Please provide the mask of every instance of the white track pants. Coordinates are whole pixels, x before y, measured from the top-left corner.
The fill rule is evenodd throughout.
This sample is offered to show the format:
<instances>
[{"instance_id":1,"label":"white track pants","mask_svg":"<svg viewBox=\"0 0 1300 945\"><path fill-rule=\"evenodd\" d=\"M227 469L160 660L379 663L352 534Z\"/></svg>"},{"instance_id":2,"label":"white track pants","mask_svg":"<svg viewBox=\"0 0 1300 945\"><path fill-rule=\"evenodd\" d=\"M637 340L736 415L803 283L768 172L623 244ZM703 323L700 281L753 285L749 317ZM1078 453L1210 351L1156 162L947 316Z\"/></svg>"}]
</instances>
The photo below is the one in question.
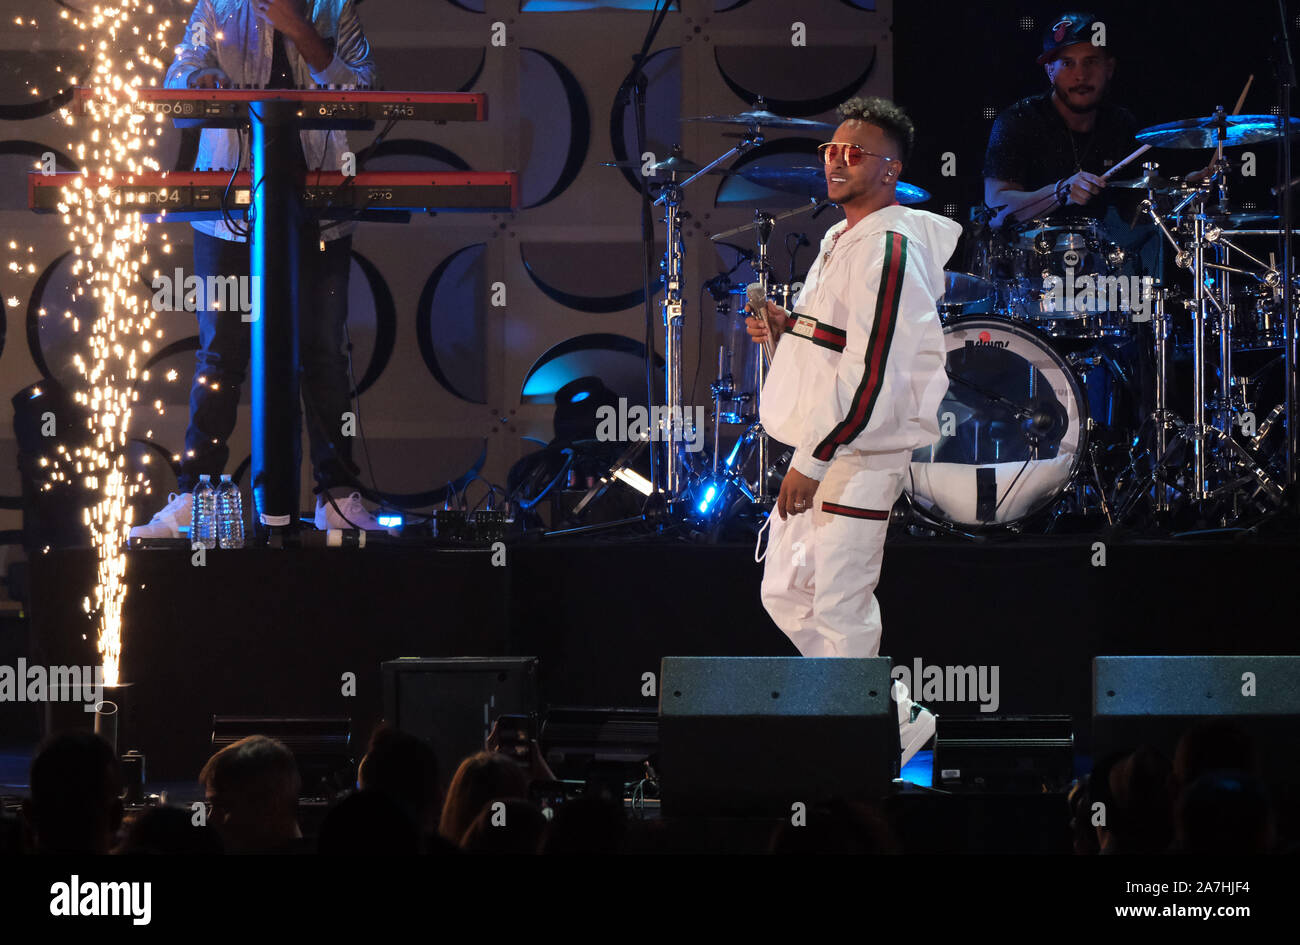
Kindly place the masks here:
<instances>
[{"instance_id":1,"label":"white track pants","mask_svg":"<svg viewBox=\"0 0 1300 945\"><path fill-rule=\"evenodd\" d=\"M803 656L861 658L879 656L882 631L881 610L873 592L879 582L889 512L904 487L912 451L873 453L843 451L836 456L814 497L813 509L782 520L775 508L769 519L761 594L765 609ZM908 721L911 705L905 690L894 693L900 709L900 723Z\"/></svg>"}]
</instances>

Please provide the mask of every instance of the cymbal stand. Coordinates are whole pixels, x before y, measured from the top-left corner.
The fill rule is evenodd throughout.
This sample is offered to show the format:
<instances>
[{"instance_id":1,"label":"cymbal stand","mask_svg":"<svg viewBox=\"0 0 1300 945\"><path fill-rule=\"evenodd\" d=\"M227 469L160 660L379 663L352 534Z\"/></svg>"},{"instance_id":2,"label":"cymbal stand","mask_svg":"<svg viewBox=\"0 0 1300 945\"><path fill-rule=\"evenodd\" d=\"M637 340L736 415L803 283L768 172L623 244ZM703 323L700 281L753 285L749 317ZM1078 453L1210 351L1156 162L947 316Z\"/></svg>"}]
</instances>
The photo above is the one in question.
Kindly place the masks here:
<instances>
[{"instance_id":1,"label":"cymbal stand","mask_svg":"<svg viewBox=\"0 0 1300 945\"><path fill-rule=\"evenodd\" d=\"M685 431L677 427L684 422L682 402L681 351L683 321L682 270L684 259L681 225L681 186L673 178L664 186L654 204L663 204L666 234L666 248L664 260L661 265L664 296L662 311L665 334L665 410L660 416L659 437L665 445L664 490L669 501L681 495L684 461L681 454L685 443Z\"/></svg>"},{"instance_id":2,"label":"cymbal stand","mask_svg":"<svg viewBox=\"0 0 1300 945\"><path fill-rule=\"evenodd\" d=\"M1186 494L1199 504L1226 494L1251 481L1272 501L1280 503L1283 498L1281 487L1269 476L1255 454L1236 441L1232 424L1230 377L1227 396L1217 403L1220 426L1207 424L1205 340L1213 309L1217 312L1221 330L1226 330L1230 347L1230 308L1206 282L1210 269L1224 269L1227 264L1207 262L1208 250L1222 254L1224 238L1211 227L1205 209L1210 190L1201 185L1173 207L1168 216L1181 218L1190 226L1189 250L1179 243L1150 199L1144 200L1139 208L1151 218L1175 249L1177 266L1191 270L1194 291L1190 303L1193 325L1193 372L1191 421L1185 424L1176 419L1167 406L1168 360L1167 322L1163 342L1157 329L1158 363L1159 377L1156 383L1163 403L1158 404L1156 415L1159 443L1169 422L1178 428L1178 434L1159 451L1153 476L1159 494L1165 485L1162 471L1180 443L1187 443L1192 449L1192 480ZM1156 510L1163 510L1163 499L1158 494ZM1216 474L1217 487L1211 486L1211 472ZM1159 355L1159 346L1164 345L1163 360ZM1167 312L1160 312L1162 321L1168 318Z\"/></svg>"},{"instance_id":3,"label":"cymbal stand","mask_svg":"<svg viewBox=\"0 0 1300 945\"><path fill-rule=\"evenodd\" d=\"M1153 308L1152 318L1154 334L1156 366L1155 402L1155 454L1162 462L1169 450L1169 433L1173 425L1172 414L1169 408L1169 378L1172 330L1172 316L1168 309L1169 290L1161 288L1153 290L1152 304ZM1153 469L1155 493L1154 498L1154 509L1158 514L1165 515L1171 510L1169 487L1165 480L1164 465L1157 464Z\"/></svg>"},{"instance_id":4,"label":"cymbal stand","mask_svg":"<svg viewBox=\"0 0 1300 945\"><path fill-rule=\"evenodd\" d=\"M682 193L686 187L724 161L750 150L763 142L763 135L755 128L751 128L738 144L682 181L673 173L654 202L655 206L663 205L666 234L666 251L661 267L664 290L662 309L665 337L665 410L661 414L659 437L666 446L662 488L669 503L681 496L689 484L687 480L688 461L685 455L687 441L701 433L685 430L685 424L689 411L684 409L681 361L682 335L685 318L683 297L683 270L685 251L682 233Z\"/></svg>"},{"instance_id":5,"label":"cymbal stand","mask_svg":"<svg viewBox=\"0 0 1300 945\"><path fill-rule=\"evenodd\" d=\"M754 226L757 252L753 264L753 269L763 290L763 299L768 298L771 279L771 265L769 257L769 243L774 225L774 217L761 210L755 210ZM765 503L773 499L769 483L770 439L762 430L759 424L756 453L759 474L755 492L757 501ZM768 360L762 345L756 345L754 371L756 398L756 405L766 379Z\"/></svg>"}]
</instances>

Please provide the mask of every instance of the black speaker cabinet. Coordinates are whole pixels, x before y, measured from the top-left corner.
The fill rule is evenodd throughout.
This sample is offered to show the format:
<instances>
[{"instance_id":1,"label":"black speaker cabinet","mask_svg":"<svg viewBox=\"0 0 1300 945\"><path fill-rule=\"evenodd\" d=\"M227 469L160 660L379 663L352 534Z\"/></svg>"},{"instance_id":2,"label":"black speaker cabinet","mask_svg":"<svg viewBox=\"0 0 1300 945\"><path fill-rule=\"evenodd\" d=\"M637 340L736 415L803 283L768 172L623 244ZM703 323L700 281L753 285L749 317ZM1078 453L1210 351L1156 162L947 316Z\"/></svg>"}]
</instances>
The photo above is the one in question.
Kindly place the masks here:
<instances>
[{"instance_id":1,"label":"black speaker cabinet","mask_svg":"<svg viewBox=\"0 0 1300 945\"><path fill-rule=\"evenodd\" d=\"M1074 743L1071 715L1019 716L954 716L945 714L938 717L933 759L932 785L947 790L1054 793L1067 791L1073 777Z\"/></svg>"},{"instance_id":2,"label":"black speaker cabinet","mask_svg":"<svg viewBox=\"0 0 1300 945\"><path fill-rule=\"evenodd\" d=\"M446 780L464 758L484 749L484 742L496 717L507 714L537 716L537 659L533 657L493 658L464 657L435 659L405 658L382 663L385 720L403 731L426 739L434 748Z\"/></svg>"},{"instance_id":3,"label":"black speaker cabinet","mask_svg":"<svg viewBox=\"0 0 1300 945\"><path fill-rule=\"evenodd\" d=\"M660 770L664 814L788 815L796 801L810 806L830 798L871 798L885 795L897 774L900 751L897 706L892 697L889 658L849 659L784 657L665 657L660 678Z\"/></svg>"},{"instance_id":4,"label":"black speaker cabinet","mask_svg":"<svg viewBox=\"0 0 1300 945\"><path fill-rule=\"evenodd\" d=\"M1208 717L1230 717L1253 737L1263 776L1275 785L1300 783L1300 756L1295 735L1300 718L1300 656L1125 656L1094 659L1093 754L1095 758L1147 744L1172 760L1179 737L1194 723Z\"/></svg>"}]
</instances>

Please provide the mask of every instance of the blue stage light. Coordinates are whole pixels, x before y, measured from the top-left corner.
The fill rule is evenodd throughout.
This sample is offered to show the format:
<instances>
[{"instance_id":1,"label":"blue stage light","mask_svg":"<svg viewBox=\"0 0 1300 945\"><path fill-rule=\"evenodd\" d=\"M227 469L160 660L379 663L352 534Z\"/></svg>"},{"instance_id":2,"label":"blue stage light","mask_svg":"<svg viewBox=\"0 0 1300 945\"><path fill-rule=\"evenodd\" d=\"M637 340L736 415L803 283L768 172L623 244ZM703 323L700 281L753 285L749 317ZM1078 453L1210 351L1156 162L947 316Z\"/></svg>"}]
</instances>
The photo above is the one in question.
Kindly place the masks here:
<instances>
[{"instance_id":1,"label":"blue stage light","mask_svg":"<svg viewBox=\"0 0 1300 945\"><path fill-rule=\"evenodd\" d=\"M707 514L717 493L717 489L716 485L710 485L707 490L704 497L698 505L698 511L702 514Z\"/></svg>"}]
</instances>

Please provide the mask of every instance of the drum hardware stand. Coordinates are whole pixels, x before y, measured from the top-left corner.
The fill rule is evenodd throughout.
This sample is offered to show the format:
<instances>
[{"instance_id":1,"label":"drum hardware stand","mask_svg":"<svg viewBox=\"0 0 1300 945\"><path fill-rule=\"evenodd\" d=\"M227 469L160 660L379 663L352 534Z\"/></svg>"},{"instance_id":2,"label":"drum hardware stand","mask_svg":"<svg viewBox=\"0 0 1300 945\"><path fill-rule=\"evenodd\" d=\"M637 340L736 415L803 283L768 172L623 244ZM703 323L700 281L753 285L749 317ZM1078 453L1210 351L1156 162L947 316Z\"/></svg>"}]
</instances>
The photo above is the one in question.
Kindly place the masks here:
<instances>
[{"instance_id":1,"label":"drum hardware stand","mask_svg":"<svg viewBox=\"0 0 1300 945\"><path fill-rule=\"evenodd\" d=\"M1172 317L1167 308L1169 290L1161 288L1153 292L1153 328L1155 337L1156 375L1156 399L1154 415L1156 444L1155 451L1156 457L1166 457L1168 449L1169 431L1174 425L1173 415L1169 408L1169 388L1168 384L1172 333ZM1152 478L1155 489L1154 507L1157 514L1166 515L1171 511L1168 486L1165 482L1163 467L1157 464L1152 471Z\"/></svg>"},{"instance_id":2,"label":"drum hardware stand","mask_svg":"<svg viewBox=\"0 0 1300 945\"><path fill-rule=\"evenodd\" d=\"M745 467L751 454L757 452L757 479L752 489L745 483L742 490L752 501L769 506L775 501L771 483L777 471L772 462L770 437L766 434L758 418L758 403L769 366L762 345L756 345L753 379L755 385L753 393L740 395L747 400L751 397L754 404L753 420L733 450L726 479L741 488L744 481L740 471ZM751 266L763 291L764 298L768 298L772 267L769 256L769 241L776 222L818 209L825 202L811 199L807 205L773 215L756 209L753 221L710 236L713 242L753 229L756 240L756 253L751 260ZM717 390L726 390L734 393L734 378L721 376L722 368L720 355L719 380L711 387L717 400ZM720 449L715 408L715 445L714 472L718 475L717 460ZM756 140L761 143L761 134Z\"/></svg>"},{"instance_id":3,"label":"drum hardware stand","mask_svg":"<svg viewBox=\"0 0 1300 945\"><path fill-rule=\"evenodd\" d=\"M1294 267L1292 258L1293 196L1292 136L1288 134L1292 121L1292 97L1296 84L1296 72L1287 25L1287 4L1281 0L1277 6L1280 30L1275 36L1275 50L1271 58L1277 79L1279 109L1277 118L1279 161L1279 221L1282 227L1281 249L1282 255L1282 272L1286 274L1282 287L1282 308L1284 323L1286 446L1284 453L1284 479L1287 489L1292 492L1290 506L1294 510L1299 499L1297 460L1300 446L1300 367L1297 363L1297 332L1300 328L1300 321L1294 307Z\"/></svg>"},{"instance_id":4,"label":"drum hardware stand","mask_svg":"<svg viewBox=\"0 0 1300 945\"><path fill-rule=\"evenodd\" d=\"M1222 294L1228 314L1224 315L1224 307L1220 306L1219 352L1220 356L1220 384L1212 409L1218 420L1217 428L1224 433L1232 433L1233 416L1238 416L1247 408L1245 392L1234 389L1232 365L1233 353L1232 341L1234 305L1230 300L1230 279L1232 274L1246 276L1274 289L1281 285L1281 274L1272 266L1241 248L1225 237L1219 227L1211 226L1205 232L1205 239L1218 249L1223 262L1206 264L1207 268L1223 273ZM1230 254L1234 252L1250 261L1263 270L1263 274L1229 265Z\"/></svg>"},{"instance_id":5,"label":"drum hardware stand","mask_svg":"<svg viewBox=\"0 0 1300 945\"><path fill-rule=\"evenodd\" d=\"M1088 448L1088 459L1102 512L1108 525L1114 525L1115 521L1110 504L1107 499L1105 488L1096 456L1097 445L1090 437ZM1089 417L1088 424L1090 431L1096 426L1095 422Z\"/></svg>"},{"instance_id":6,"label":"drum hardware stand","mask_svg":"<svg viewBox=\"0 0 1300 945\"><path fill-rule=\"evenodd\" d=\"M1150 216L1175 249L1178 267L1189 269L1193 277L1193 297L1189 302L1193 323L1193 361L1192 420L1184 424L1168 407L1169 318L1164 294L1156 293L1158 325L1156 330L1157 402L1154 416L1157 433L1156 459L1150 477L1157 490L1156 511L1168 511L1165 469L1180 444L1186 443L1192 448L1192 482L1186 492L1191 501L1201 503L1214 499L1244 482L1253 481L1271 500L1282 502L1282 490L1267 473L1256 455L1233 438L1231 407L1234 397L1229 371L1223 370L1215 408L1219 426L1206 423L1205 342L1213 307L1219 317L1221 355L1225 344L1231 353L1231 306L1217 297L1206 284L1207 272L1212 269L1250 273L1207 261L1207 247L1218 255L1225 251L1218 243L1232 246L1215 227L1210 227L1203 206L1209 194L1205 187L1199 187L1176 205L1169 215L1178 215L1195 201L1197 211L1190 215L1192 250L1182 248L1148 198L1142 202L1140 210ZM1213 471L1227 481L1215 488L1210 488L1211 446L1215 447ZM1240 479L1228 466L1234 462L1244 465L1246 475ZM1262 278L1266 283L1280 276L1271 268ZM1172 440L1166 438L1170 423L1178 430Z\"/></svg>"},{"instance_id":7,"label":"drum hardware stand","mask_svg":"<svg viewBox=\"0 0 1300 945\"><path fill-rule=\"evenodd\" d=\"M771 267L768 248L775 221L773 217L761 210L755 210L754 225L757 252L753 267L765 299L770 295L768 289L771 279ZM762 431L761 425L755 423L758 430L757 441L757 461L759 472L756 494L756 501L767 504L773 501L770 488L768 471L770 446L769 439ZM762 346L755 346L755 391L761 392L766 379L768 363Z\"/></svg>"},{"instance_id":8,"label":"drum hardware stand","mask_svg":"<svg viewBox=\"0 0 1300 945\"><path fill-rule=\"evenodd\" d=\"M682 331L685 319L683 297L683 267L685 252L682 231L682 193L687 186L725 161L742 154L763 143L764 138L757 128L751 128L735 146L678 183L675 171L652 204L663 205L666 231L666 251L661 265L664 300L661 307L665 334L665 429L660 429L660 436L666 445L662 487L669 501L680 498L686 489L688 465L684 457L685 431L678 428L679 418L683 418L681 362Z\"/></svg>"},{"instance_id":9,"label":"drum hardware stand","mask_svg":"<svg viewBox=\"0 0 1300 945\"><path fill-rule=\"evenodd\" d=\"M738 401L734 386L734 376L729 373L724 374L725 366L725 346L720 346L718 360L718 379L709 387L714 399L713 424L713 453L711 474L716 477L719 472L718 464L721 445L720 439L721 427L721 405L724 400ZM748 399L746 395L740 394L740 398Z\"/></svg>"},{"instance_id":10,"label":"drum hardware stand","mask_svg":"<svg viewBox=\"0 0 1300 945\"><path fill-rule=\"evenodd\" d=\"M747 462L755 440L766 440L760 425L751 414L738 414L738 423L750 423L727 459L725 470L721 468L721 450L722 402L748 404L754 397L748 392L736 393L733 374L725 372L725 347L719 347L719 379L709 386L714 399L714 419L713 454L711 472L713 488L724 490L728 484L734 486L752 502L758 500L741 472ZM710 504L717 496L707 496L704 501Z\"/></svg>"},{"instance_id":11,"label":"drum hardware stand","mask_svg":"<svg viewBox=\"0 0 1300 945\"><path fill-rule=\"evenodd\" d=\"M665 413L662 417L659 434L665 446L665 458L662 487L669 501L678 496L682 490L683 467L681 453L681 432L676 425L682 416L681 340L684 317L682 297L682 266L684 258L681 230L681 188L674 179L664 186L655 204L663 204L666 229L666 248L661 278L665 291L661 308L665 335Z\"/></svg>"}]
</instances>

